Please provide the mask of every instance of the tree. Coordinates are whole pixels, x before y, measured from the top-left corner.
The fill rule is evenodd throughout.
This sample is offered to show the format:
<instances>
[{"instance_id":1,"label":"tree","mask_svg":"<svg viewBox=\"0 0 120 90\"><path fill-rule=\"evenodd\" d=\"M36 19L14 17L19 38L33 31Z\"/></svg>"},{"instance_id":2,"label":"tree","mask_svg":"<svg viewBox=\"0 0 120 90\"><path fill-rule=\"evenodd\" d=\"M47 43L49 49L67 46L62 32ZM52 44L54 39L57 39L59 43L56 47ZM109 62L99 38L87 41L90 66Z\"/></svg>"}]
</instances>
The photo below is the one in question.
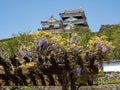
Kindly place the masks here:
<instances>
[{"instance_id":1,"label":"tree","mask_svg":"<svg viewBox=\"0 0 120 90\"><path fill-rule=\"evenodd\" d=\"M119 24L117 25L111 25L108 27L102 30L101 34L106 35L108 37L108 41L112 42L115 47L115 49L113 51L113 58L111 59L120 59L120 43L119 45L120 39L119 40L120 36L119 33L120 35L120 25Z\"/></svg>"},{"instance_id":2,"label":"tree","mask_svg":"<svg viewBox=\"0 0 120 90\"><path fill-rule=\"evenodd\" d=\"M66 32L73 32L76 33L74 32L81 34L79 35L83 35L87 33L90 33L92 31L87 27L86 27L74 25L70 30L66 30Z\"/></svg>"}]
</instances>

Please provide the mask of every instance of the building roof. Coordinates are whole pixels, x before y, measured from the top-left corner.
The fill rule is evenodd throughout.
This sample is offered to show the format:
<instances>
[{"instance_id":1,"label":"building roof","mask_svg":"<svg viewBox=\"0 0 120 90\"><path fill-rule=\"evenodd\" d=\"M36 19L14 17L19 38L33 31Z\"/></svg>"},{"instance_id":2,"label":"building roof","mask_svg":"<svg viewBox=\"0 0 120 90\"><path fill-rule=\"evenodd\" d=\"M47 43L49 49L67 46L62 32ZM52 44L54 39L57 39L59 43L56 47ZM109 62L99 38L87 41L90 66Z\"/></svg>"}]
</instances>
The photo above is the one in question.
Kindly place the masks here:
<instances>
[{"instance_id":1,"label":"building roof","mask_svg":"<svg viewBox=\"0 0 120 90\"><path fill-rule=\"evenodd\" d=\"M52 15L47 21L49 22L53 22L57 21Z\"/></svg>"},{"instance_id":2,"label":"building roof","mask_svg":"<svg viewBox=\"0 0 120 90\"><path fill-rule=\"evenodd\" d=\"M41 24L48 24L49 23L50 24L61 23L61 20L56 20L52 15L48 20L45 21L41 21Z\"/></svg>"},{"instance_id":3,"label":"building roof","mask_svg":"<svg viewBox=\"0 0 120 90\"><path fill-rule=\"evenodd\" d=\"M86 17L84 13L84 10L82 9L75 9L71 10L64 10L64 12L63 13L59 13L59 14L61 18L64 17L77 16L81 16L85 18L86 20Z\"/></svg>"},{"instance_id":4,"label":"building roof","mask_svg":"<svg viewBox=\"0 0 120 90\"><path fill-rule=\"evenodd\" d=\"M70 13L79 13L84 11L81 9L76 9L74 10L66 10L63 12L67 14Z\"/></svg>"}]
</instances>

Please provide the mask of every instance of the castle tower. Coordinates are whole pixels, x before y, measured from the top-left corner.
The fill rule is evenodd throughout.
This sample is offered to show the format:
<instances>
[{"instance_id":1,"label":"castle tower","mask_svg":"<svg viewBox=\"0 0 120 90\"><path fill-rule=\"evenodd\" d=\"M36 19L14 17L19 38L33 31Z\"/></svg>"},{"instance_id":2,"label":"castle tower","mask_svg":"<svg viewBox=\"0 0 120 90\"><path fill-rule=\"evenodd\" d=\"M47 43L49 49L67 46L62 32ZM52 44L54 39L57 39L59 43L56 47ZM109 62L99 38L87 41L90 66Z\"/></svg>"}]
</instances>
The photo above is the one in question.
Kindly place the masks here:
<instances>
[{"instance_id":1,"label":"castle tower","mask_svg":"<svg viewBox=\"0 0 120 90\"><path fill-rule=\"evenodd\" d=\"M41 21L42 26L43 24L42 30L53 32L59 32L63 31L63 27L62 22L61 20L57 20L52 16L46 21Z\"/></svg>"},{"instance_id":2,"label":"castle tower","mask_svg":"<svg viewBox=\"0 0 120 90\"><path fill-rule=\"evenodd\" d=\"M62 13L59 14L62 19L64 29L66 30L71 28L73 25L77 25L85 27L89 27L86 20L86 17L83 10L81 9L77 9L73 10L66 10Z\"/></svg>"}]
</instances>

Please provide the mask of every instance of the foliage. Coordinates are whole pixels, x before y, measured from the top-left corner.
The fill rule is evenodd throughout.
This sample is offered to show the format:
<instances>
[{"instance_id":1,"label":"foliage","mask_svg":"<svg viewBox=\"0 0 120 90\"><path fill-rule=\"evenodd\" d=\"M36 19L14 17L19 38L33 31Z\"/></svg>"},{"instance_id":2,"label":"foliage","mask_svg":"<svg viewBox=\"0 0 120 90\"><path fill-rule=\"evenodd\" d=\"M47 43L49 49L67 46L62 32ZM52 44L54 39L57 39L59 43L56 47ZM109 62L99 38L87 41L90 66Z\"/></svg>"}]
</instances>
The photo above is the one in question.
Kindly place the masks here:
<instances>
[{"instance_id":1,"label":"foliage","mask_svg":"<svg viewBox=\"0 0 120 90\"><path fill-rule=\"evenodd\" d=\"M27 46L29 41L30 43L32 40L32 38L29 34L25 33L19 33L19 35L14 35L13 38L12 38L9 40L4 41L0 42L0 47L2 51L3 49L4 53L2 56L4 56L8 57L16 55L16 52L17 54L22 45Z\"/></svg>"},{"instance_id":2,"label":"foliage","mask_svg":"<svg viewBox=\"0 0 120 90\"><path fill-rule=\"evenodd\" d=\"M9 90L29 90L38 89L38 87L34 88L25 86L12 86L7 89Z\"/></svg>"},{"instance_id":3,"label":"foliage","mask_svg":"<svg viewBox=\"0 0 120 90\"><path fill-rule=\"evenodd\" d=\"M30 63L20 65L19 68L26 69L30 68L34 66L35 66L36 63L34 62L28 62Z\"/></svg>"},{"instance_id":4,"label":"foliage","mask_svg":"<svg viewBox=\"0 0 120 90\"><path fill-rule=\"evenodd\" d=\"M107 40L111 42L112 42L115 47L115 49L113 51L113 55L112 59L120 59L120 43L119 45L120 39L119 40L120 36L119 33L120 35L120 25L119 24L117 25L112 25L102 30L101 34L105 35L109 38Z\"/></svg>"},{"instance_id":5,"label":"foliage","mask_svg":"<svg viewBox=\"0 0 120 90\"><path fill-rule=\"evenodd\" d=\"M69 30L66 30L66 32L75 32L81 34L79 35L83 35L87 33L90 33L92 31L87 27L83 27L75 25Z\"/></svg>"},{"instance_id":6,"label":"foliage","mask_svg":"<svg viewBox=\"0 0 120 90\"><path fill-rule=\"evenodd\" d=\"M88 42L91 38L91 37L95 37L97 35L94 33L86 33L83 35L79 35L78 33L77 40L78 42L83 48L84 49L88 48L86 46Z\"/></svg>"}]
</instances>

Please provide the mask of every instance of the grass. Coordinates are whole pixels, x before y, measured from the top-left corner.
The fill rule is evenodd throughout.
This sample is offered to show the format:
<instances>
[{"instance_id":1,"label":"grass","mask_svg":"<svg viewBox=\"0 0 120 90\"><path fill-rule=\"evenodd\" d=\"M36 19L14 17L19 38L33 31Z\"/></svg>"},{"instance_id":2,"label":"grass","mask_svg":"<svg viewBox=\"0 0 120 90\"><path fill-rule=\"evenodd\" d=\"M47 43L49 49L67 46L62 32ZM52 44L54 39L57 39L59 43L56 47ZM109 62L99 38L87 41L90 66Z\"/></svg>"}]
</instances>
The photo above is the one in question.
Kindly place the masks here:
<instances>
[{"instance_id":1,"label":"grass","mask_svg":"<svg viewBox=\"0 0 120 90\"><path fill-rule=\"evenodd\" d=\"M94 83L96 86L96 84L99 85L112 84L116 84L120 83L120 80L111 80L107 81L99 81Z\"/></svg>"}]
</instances>

